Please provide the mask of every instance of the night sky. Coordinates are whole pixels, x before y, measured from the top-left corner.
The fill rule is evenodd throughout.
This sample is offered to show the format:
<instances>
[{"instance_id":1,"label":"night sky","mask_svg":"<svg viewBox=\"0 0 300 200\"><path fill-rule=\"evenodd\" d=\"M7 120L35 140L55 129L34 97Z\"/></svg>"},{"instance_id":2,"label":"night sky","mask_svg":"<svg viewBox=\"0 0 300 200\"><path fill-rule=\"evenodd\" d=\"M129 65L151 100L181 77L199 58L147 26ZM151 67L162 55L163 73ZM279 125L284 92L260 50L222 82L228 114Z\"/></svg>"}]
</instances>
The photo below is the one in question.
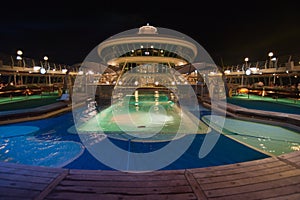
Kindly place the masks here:
<instances>
[{"instance_id":1,"label":"night sky","mask_svg":"<svg viewBox=\"0 0 300 200\"><path fill-rule=\"evenodd\" d=\"M20 2L10 1L1 6L0 31L0 52L15 55L18 48L24 52L24 56L37 59L42 59L44 55L48 56L50 62L72 65L83 61L90 51L100 43L109 37L127 30L140 27L148 23L153 26L172 29L187 35L204 47L218 65L230 65L242 63L245 57L249 57L251 61L265 60L269 51L273 51L278 56L294 54L300 55L300 8L297 1L241 1L237 2L223 1L183 1L179 2L173 1L107 1L103 3L99 1L71 1L72 4L62 1L38 1L34 2L24 1Z\"/></svg>"}]
</instances>

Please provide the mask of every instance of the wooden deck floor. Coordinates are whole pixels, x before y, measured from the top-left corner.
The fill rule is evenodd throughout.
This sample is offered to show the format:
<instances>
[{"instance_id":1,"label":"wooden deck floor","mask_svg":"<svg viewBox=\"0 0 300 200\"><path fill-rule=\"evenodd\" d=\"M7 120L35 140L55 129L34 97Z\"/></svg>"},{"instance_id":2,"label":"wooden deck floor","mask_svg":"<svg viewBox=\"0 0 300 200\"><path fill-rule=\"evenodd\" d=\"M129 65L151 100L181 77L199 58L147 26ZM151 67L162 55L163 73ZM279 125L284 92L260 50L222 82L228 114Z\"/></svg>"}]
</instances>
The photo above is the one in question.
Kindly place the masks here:
<instances>
[{"instance_id":1,"label":"wooden deck floor","mask_svg":"<svg viewBox=\"0 0 300 200\"><path fill-rule=\"evenodd\" d=\"M130 173L114 171L82 170L28 166L24 165L0 162L0 199L43 199L47 200L56 199L103 199L107 200L114 199L142 199L153 199L157 200L164 199L180 200L191 199L228 199L232 200L239 199L245 200L256 199L265 199L272 200L289 199L300 200L300 151L276 157L271 157L265 159L234 164L212 167L194 169L162 171L157 171L149 173Z\"/></svg>"}]
</instances>

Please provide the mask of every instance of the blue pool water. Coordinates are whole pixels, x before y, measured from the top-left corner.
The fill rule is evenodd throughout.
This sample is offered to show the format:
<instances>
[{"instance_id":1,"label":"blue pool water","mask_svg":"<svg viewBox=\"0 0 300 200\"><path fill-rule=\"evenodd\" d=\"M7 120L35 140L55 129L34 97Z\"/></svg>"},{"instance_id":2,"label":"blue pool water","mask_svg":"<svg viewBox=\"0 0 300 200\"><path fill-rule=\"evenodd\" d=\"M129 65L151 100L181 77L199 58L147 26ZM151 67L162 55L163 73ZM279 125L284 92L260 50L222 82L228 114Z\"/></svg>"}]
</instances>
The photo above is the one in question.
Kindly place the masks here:
<instances>
[{"instance_id":1,"label":"blue pool water","mask_svg":"<svg viewBox=\"0 0 300 200\"><path fill-rule=\"evenodd\" d=\"M0 140L0 161L42 166L59 167L74 169L91 169L114 170L102 163L92 156L82 143L78 135L70 132L74 124L72 113L66 113L56 117L28 122L19 123L12 125L0 126L1 135ZM196 134L194 140L185 153L172 163L160 170L195 168L222 165L259 159L269 157L260 151L257 151L231 139L222 134L217 143L209 154L201 160L198 156L200 148L204 140L205 134ZM111 141L120 148L127 150L129 148L131 152L147 152L154 151L163 147L168 143L167 141L155 142L138 142L128 141L110 138ZM192 135L187 135L177 140L184 140L188 137L192 137ZM124 162L124 166L129 164Z\"/></svg>"}]
</instances>

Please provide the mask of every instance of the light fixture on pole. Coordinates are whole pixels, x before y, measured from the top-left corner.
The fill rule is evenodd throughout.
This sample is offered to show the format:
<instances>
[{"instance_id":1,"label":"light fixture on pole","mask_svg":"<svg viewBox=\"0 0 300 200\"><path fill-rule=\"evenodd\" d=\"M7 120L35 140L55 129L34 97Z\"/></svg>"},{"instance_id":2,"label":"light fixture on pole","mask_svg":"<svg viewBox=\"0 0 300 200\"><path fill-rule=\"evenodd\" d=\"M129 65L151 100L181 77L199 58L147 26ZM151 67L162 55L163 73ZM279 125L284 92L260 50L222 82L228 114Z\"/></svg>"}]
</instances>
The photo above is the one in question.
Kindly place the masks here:
<instances>
[{"instance_id":1,"label":"light fixture on pole","mask_svg":"<svg viewBox=\"0 0 300 200\"><path fill-rule=\"evenodd\" d=\"M248 76L251 75L251 69L248 68L246 71L246 75Z\"/></svg>"},{"instance_id":2,"label":"light fixture on pole","mask_svg":"<svg viewBox=\"0 0 300 200\"><path fill-rule=\"evenodd\" d=\"M42 74L46 74L47 70L46 69L48 58L48 56L44 56L43 58L45 62L44 61L44 66L41 67L40 72Z\"/></svg>"},{"instance_id":3,"label":"light fixture on pole","mask_svg":"<svg viewBox=\"0 0 300 200\"><path fill-rule=\"evenodd\" d=\"M18 61L18 66L22 66L21 62L22 64L22 61L23 57L22 59L23 52L20 50L18 50L17 53L17 57L16 58Z\"/></svg>"},{"instance_id":4,"label":"light fixture on pole","mask_svg":"<svg viewBox=\"0 0 300 200\"><path fill-rule=\"evenodd\" d=\"M48 56L44 56L44 58L43 58L45 62L48 61L49 57L48 59Z\"/></svg>"},{"instance_id":5,"label":"light fixture on pole","mask_svg":"<svg viewBox=\"0 0 300 200\"><path fill-rule=\"evenodd\" d=\"M272 57L274 55L273 52L269 52L268 55L270 57Z\"/></svg>"},{"instance_id":6,"label":"light fixture on pole","mask_svg":"<svg viewBox=\"0 0 300 200\"><path fill-rule=\"evenodd\" d=\"M40 67L40 73L42 74L46 74L46 70L43 66L41 69Z\"/></svg>"},{"instance_id":7,"label":"light fixture on pole","mask_svg":"<svg viewBox=\"0 0 300 200\"><path fill-rule=\"evenodd\" d=\"M249 67L248 66L248 64L249 58L247 57L246 56L244 60L245 62L245 66L242 67L242 77L241 84L243 87L244 83L244 78L245 68Z\"/></svg>"},{"instance_id":8,"label":"light fixture on pole","mask_svg":"<svg viewBox=\"0 0 300 200\"><path fill-rule=\"evenodd\" d=\"M22 56L23 54L24 53L20 50L18 50L17 53L17 55Z\"/></svg>"},{"instance_id":9,"label":"light fixture on pole","mask_svg":"<svg viewBox=\"0 0 300 200\"><path fill-rule=\"evenodd\" d=\"M247 56L244 60L247 66L247 62L249 61L249 58Z\"/></svg>"},{"instance_id":10,"label":"light fixture on pole","mask_svg":"<svg viewBox=\"0 0 300 200\"><path fill-rule=\"evenodd\" d=\"M270 52L268 53L269 59L269 68L271 68L271 64L272 62L271 61L274 54L272 53L274 52Z\"/></svg>"},{"instance_id":11,"label":"light fixture on pole","mask_svg":"<svg viewBox=\"0 0 300 200\"><path fill-rule=\"evenodd\" d=\"M44 61L44 65L45 69L48 68L48 70L49 70L48 62L47 62L49 58L47 57L49 56L45 56L43 57ZM47 67L47 66L48 66L48 67Z\"/></svg>"},{"instance_id":12,"label":"light fixture on pole","mask_svg":"<svg viewBox=\"0 0 300 200\"><path fill-rule=\"evenodd\" d=\"M277 62L276 64L277 59L278 58L274 57L270 59L270 63L271 61L273 66L274 66L275 70L277 70ZM272 75L274 76L273 79L273 83L275 86L276 80L276 72Z\"/></svg>"}]
</instances>

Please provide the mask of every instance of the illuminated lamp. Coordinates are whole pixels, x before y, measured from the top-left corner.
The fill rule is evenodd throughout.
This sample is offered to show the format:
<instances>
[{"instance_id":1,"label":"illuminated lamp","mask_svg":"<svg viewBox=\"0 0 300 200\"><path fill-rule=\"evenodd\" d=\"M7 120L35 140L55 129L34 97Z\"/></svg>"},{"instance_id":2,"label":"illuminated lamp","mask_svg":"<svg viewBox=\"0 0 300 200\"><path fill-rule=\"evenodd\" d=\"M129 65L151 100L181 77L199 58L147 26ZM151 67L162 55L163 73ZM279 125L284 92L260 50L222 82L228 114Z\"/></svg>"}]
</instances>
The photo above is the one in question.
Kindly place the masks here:
<instances>
[{"instance_id":1,"label":"illuminated lamp","mask_svg":"<svg viewBox=\"0 0 300 200\"><path fill-rule=\"evenodd\" d=\"M46 74L46 69L44 68L40 68L40 73L42 74Z\"/></svg>"},{"instance_id":2,"label":"illuminated lamp","mask_svg":"<svg viewBox=\"0 0 300 200\"><path fill-rule=\"evenodd\" d=\"M249 69L247 69L245 73L247 74L245 75L250 75L251 74L251 70Z\"/></svg>"}]
</instances>

